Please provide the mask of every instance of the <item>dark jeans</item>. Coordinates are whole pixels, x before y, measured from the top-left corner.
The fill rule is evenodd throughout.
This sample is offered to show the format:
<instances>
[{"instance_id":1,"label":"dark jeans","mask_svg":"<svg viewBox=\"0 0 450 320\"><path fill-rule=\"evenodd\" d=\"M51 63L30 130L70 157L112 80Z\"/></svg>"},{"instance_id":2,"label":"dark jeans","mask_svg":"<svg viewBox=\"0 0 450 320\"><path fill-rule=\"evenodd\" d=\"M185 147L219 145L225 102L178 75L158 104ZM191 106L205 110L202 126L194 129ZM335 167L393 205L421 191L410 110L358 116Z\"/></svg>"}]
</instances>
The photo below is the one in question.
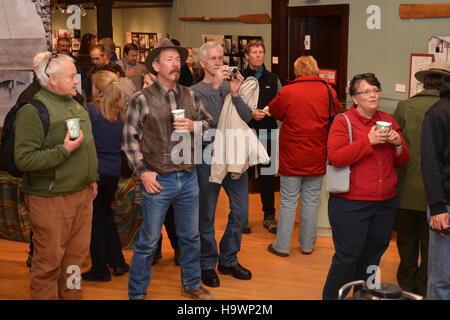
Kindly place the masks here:
<instances>
[{"instance_id":1,"label":"dark jeans","mask_svg":"<svg viewBox=\"0 0 450 320\"><path fill-rule=\"evenodd\" d=\"M262 209L264 213L264 219L273 219L275 215L274 200L274 174L261 174L261 168L269 168L272 164L274 160L271 156L271 137L269 131L271 130L267 130L267 135L265 136L261 135L258 131L258 137L261 141L266 147L266 151L271 158L271 162L266 165L257 165L258 178L257 178L260 194L262 205Z\"/></svg>"},{"instance_id":2,"label":"dark jeans","mask_svg":"<svg viewBox=\"0 0 450 320\"><path fill-rule=\"evenodd\" d=\"M90 271L94 277L102 277L109 274L108 266L113 267L123 266L125 262L122 251L120 239L114 219L114 213L111 206L114 199L118 181L120 178L101 174L98 183L98 192L97 196L94 200L93 207L92 232L91 236L90 251L92 262L92 266Z\"/></svg>"},{"instance_id":3,"label":"dark jeans","mask_svg":"<svg viewBox=\"0 0 450 320\"><path fill-rule=\"evenodd\" d=\"M360 280L367 281L369 277L374 276L371 266L378 266L382 256L389 245L395 218L397 206L397 197L382 201L367 201L349 200L330 194L328 205L328 211L335 251L323 291L323 299L337 299L339 290L343 285L353 281Z\"/></svg>"},{"instance_id":4,"label":"dark jeans","mask_svg":"<svg viewBox=\"0 0 450 320\"><path fill-rule=\"evenodd\" d=\"M398 208L395 224L395 229L397 233L397 246L400 258L400 262L397 273L397 279L399 284L403 290L418 294L425 297L427 292L427 274L428 258L429 236L429 226L427 220L427 216L426 212L402 209ZM419 252L420 254L420 263L419 260Z\"/></svg>"}]
</instances>

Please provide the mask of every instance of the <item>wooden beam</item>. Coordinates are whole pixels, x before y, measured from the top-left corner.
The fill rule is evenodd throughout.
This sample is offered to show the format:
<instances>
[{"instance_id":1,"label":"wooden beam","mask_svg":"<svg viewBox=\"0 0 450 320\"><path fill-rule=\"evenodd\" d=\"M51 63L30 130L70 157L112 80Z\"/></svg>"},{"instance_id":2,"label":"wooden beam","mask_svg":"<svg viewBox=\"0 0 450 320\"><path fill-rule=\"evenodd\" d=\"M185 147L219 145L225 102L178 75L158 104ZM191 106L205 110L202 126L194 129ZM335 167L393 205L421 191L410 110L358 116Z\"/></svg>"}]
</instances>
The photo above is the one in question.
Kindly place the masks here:
<instances>
[{"instance_id":1,"label":"wooden beam","mask_svg":"<svg viewBox=\"0 0 450 320\"><path fill-rule=\"evenodd\" d=\"M448 3L446 4L400 4L399 9L399 14L400 18L404 19L417 18L429 18L446 17L450 17L450 4Z\"/></svg>"},{"instance_id":2,"label":"wooden beam","mask_svg":"<svg viewBox=\"0 0 450 320\"><path fill-rule=\"evenodd\" d=\"M288 6L289 0L272 0L271 6L272 12L272 27L271 31L272 47L272 57L278 58L278 64L272 63L271 71L276 74L277 74L282 84L285 85L288 79Z\"/></svg>"},{"instance_id":3,"label":"wooden beam","mask_svg":"<svg viewBox=\"0 0 450 320\"><path fill-rule=\"evenodd\" d=\"M180 20L187 21L237 21L243 23L259 23L263 24L267 23L271 23L270 17L266 14L245 14L247 15L243 15L236 17L179 17Z\"/></svg>"},{"instance_id":4,"label":"wooden beam","mask_svg":"<svg viewBox=\"0 0 450 320\"><path fill-rule=\"evenodd\" d=\"M97 8L97 36L99 40L106 37L113 38L112 21L112 7L114 0L95 0L95 4Z\"/></svg>"}]
</instances>

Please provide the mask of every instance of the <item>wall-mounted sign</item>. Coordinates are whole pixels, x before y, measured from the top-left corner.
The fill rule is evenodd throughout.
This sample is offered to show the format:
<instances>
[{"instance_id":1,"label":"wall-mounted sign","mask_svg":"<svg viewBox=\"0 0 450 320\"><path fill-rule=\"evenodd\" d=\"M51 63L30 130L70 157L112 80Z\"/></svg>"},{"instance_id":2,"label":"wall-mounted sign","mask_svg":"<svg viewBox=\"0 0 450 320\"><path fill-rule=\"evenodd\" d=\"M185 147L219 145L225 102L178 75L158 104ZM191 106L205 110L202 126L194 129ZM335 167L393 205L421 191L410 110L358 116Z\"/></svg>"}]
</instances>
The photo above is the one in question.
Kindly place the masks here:
<instances>
[{"instance_id":1,"label":"wall-mounted sign","mask_svg":"<svg viewBox=\"0 0 450 320\"><path fill-rule=\"evenodd\" d=\"M337 70L331 69L319 69L319 77L326 81L328 83L332 85L336 85L338 83L336 82L337 76Z\"/></svg>"}]
</instances>

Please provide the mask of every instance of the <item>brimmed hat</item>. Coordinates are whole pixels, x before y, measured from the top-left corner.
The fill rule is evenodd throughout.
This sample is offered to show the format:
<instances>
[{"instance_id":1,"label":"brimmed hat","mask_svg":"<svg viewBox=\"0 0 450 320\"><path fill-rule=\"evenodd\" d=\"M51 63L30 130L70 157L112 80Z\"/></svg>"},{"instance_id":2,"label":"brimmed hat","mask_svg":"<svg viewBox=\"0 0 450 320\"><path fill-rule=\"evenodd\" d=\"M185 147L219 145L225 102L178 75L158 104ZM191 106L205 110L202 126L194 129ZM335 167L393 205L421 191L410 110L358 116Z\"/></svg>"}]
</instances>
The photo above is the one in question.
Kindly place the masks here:
<instances>
[{"instance_id":1,"label":"brimmed hat","mask_svg":"<svg viewBox=\"0 0 450 320\"><path fill-rule=\"evenodd\" d=\"M184 65L188 57L189 52L186 48L178 46L175 46L169 39L165 38L163 38L154 49L150 52L146 58L145 63L145 65L148 71L154 74L156 74L155 70L153 68L152 63L157 55L163 50L166 49L171 49L169 48L175 49L179 52L180 58L181 66Z\"/></svg>"},{"instance_id":2,"label":"brimmed hat","mask_svg":"<svg viewBox=\"0 0 450 320\"><path fill-rule=\"evenodd\" d=\"M415 73L415 77L419 82L423 83L424 79L427 74L434 74L446 76L444 75L450 75L450 64L446 62L442 61L436 61L432 63L431 63L428 69L426 70L419 71Z\"/></svg>"}]
</instances>

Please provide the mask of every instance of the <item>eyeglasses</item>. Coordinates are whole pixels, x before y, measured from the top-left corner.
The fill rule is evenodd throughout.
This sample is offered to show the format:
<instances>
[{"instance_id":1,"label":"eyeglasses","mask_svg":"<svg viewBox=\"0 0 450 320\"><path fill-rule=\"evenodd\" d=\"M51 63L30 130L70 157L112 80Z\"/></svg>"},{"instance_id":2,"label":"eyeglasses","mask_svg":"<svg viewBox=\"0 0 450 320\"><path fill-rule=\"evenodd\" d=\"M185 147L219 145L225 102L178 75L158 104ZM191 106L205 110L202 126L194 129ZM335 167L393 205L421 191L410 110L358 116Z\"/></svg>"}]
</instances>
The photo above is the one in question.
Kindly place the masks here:
<instances>
[{"instance_id":1,"label":"eyeglasses","mask_svg":"<svg viewBox=\"0 0 450 320\"><path fill-rule=\"evenodd\" d=\"M56 53L52 53L52 54L49 59L44 70L44 72L47 76L48 77L49 77L49 73L48 75L47 70L49 66L49 65L53 58L57 58L60 56Z\"/></svg>"},{"instance_id":2,"label":"eyeglasses","mask_svg":"<svg viewBox=\"0 0 450 320\"><path fill-rule=\"evenodd\" d=\"M356 92L355 95L361 94L367 96L372 94L377 95L379 95L382 91L382 89L375 89L371 90L365 90L360 92Z\"/></svg>"}]
</instances>

